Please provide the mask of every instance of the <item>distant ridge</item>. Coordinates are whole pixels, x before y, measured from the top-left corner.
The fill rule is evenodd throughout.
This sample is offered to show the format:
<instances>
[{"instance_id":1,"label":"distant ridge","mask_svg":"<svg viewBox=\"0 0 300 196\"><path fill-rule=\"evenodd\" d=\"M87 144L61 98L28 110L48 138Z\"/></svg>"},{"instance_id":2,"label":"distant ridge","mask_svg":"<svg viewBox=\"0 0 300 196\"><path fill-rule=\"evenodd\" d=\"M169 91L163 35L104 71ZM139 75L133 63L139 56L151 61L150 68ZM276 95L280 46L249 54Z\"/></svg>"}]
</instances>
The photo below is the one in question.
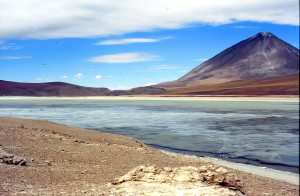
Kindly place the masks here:
<instances>
[{"instance_id":1,"label":"distant ridge","mask_svg":"<svg viewBox=\"0 0 300 196\"><path fill-rule=\"evenodd\" d=\"M109 89L105 88L97 88L85 87L71 84L62 82L35 83L28 83L12 82L8 81L0 80L0 96L103 96L110 95L111 91Z\"/></svg>"}]
</instances>

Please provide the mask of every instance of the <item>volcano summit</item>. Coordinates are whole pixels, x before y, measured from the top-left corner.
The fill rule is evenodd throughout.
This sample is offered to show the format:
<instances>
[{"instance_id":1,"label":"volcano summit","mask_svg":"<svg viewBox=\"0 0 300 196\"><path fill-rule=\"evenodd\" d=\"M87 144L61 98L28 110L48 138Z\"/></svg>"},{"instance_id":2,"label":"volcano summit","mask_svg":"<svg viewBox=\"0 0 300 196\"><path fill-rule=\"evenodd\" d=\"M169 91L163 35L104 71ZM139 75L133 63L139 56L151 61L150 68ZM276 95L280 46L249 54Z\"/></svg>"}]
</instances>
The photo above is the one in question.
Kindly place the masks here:
<instances>
[{"instance_id":1,"label":"volcano summit","mask_svg":"<svg viewBox=\"0 0 300 196\"><path fill-rule=\"evenodd\" d=\"M299 49L296 48L280 39L272 33L265 33L261 32L232 46L196 67L184 76L177 80L163 83L156 85L158 87L168 89L169 93L186 94L260 94L300 94L298 89L299 85ZM246 87L255 87L257 91L253 91L253 89L241 90ZM261 87L270 87L269 90L265 89L261 89Z\"/></svg>"}]
</instances>

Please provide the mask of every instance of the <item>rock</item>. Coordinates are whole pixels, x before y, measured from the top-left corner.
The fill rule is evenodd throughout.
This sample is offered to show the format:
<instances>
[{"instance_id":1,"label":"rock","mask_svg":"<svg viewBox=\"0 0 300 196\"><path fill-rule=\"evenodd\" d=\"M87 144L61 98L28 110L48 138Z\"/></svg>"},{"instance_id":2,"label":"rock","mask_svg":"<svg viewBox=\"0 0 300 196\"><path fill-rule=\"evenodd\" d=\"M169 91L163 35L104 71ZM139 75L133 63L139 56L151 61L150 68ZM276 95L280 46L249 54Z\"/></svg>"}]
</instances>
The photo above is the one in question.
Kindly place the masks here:
<instances>
[{"instance_id":1,"label":"rock","mask_svg":"<svg viewBox=\"0 0 300 196\"><path fill-rule=\"evenodd\" d=\"M200 175L197 168L193 167L182 167L178 169L176 173L173 177L174 182L175 181L182 182L192 182L203 181L203 179Z\"/></svg>"},{"instance_id":2,"label":"rock","mask_svg":"<svg viewBox=\"0 0 300 196\"><path fill-rule=\"evenodd\" d=\"M223 182L222 183L231 188L234 189L240 190L242 188L242 184L240 180L238 180L236 176L235 176L231 173L229 173L225 175L225 178Z\"/></svg>"},{"instance_id":3,"label":"rock","mask_svg":"<svg viewBox=\"0 0 300 196\"><path fill-rule=\"evenodd\" d=\"M224 174L228 173L228 170L222 167L218 167L215 171L219 173L223 173Z\"/></svg>"},{"instance_id":4,"label":"rock","mask_svg":"<svg viewBox=\"0 0 300 196\"><path fill-rule=\"evenodd\" d=\"M157 169L153 166L151 166L143 168L143 171L146 173L155 173Z\"/></svg>"},{"instance_id":5,"label":"rock","mask_svg":"<svg viewBox=\"0 0 300 196\"><path fill-rule=\"evenodd\" d=\"M201 166L199 169L200 172L202 173L207 171L208 170L207 166Z\"/></svg>"},{"instance_id":6,"label":"rock","mask_svg":"<svg viewBox=\"0 0 300 196\"><path fill-rule=\"evenodd\" d=\"M51 161L47 160L43 161L49 166L53 165L52 164Z\"/></svg>"},{"instance_id":7,"label":"rock","mask_svg":"<svg viewBox=\"0 0 300 196\"><path fill-rule=\"evenodd\" d=\"M13 164L13 156L11 155L7 156L4 156L2 160L3 163L9 164Z\"/></svg>"},{"instance_id":8,"label":"rock","mask_svg":"<svg viewBox=\"0 0 300 196\"><path fill-rule=\"evenodd\" d=\"M23 161L22 158L14 156L13 157L13 164L17 165L21 163Z\"/></svg>"},{"instance_id":9,"label":"rock","mask_svg":"<svg viewBox=\"0 0 300 196\"><path fill-rule=\"evenodd\" d=\"M164 169L163 167L164 171L171 172L173 171L171 167L164 167Z\"/></svg>"},{"instance_id":10,"label":"rock","mask_svg":"<svg viewBox=\"0 0 300 196\"><path fill-rule=\"evenodd\" d=\"M107 185L109 191L109 195L181 195L227 195L243 195L243 193L239 191L241 187L237 186L238 179L232 174L228 172L225 168L217 168L212 165L209 166L203 166L199 168L193 167L177 167L173 168L169 167L161 168L154 166L138 166L123 176L113 181Z\"/></svg>"},{"instance_id":11,"label":"rock","mask_svg":"<svg viewBox=\"0 0 300 196\"><path fill-rule=\"evenodd\" d=\"M13 155L6 152L1 148L0 149L0 161L1 163L12 164L18 165L25 166L27 162L27 160L18 156Z\"/></svg>"}]
</instances>

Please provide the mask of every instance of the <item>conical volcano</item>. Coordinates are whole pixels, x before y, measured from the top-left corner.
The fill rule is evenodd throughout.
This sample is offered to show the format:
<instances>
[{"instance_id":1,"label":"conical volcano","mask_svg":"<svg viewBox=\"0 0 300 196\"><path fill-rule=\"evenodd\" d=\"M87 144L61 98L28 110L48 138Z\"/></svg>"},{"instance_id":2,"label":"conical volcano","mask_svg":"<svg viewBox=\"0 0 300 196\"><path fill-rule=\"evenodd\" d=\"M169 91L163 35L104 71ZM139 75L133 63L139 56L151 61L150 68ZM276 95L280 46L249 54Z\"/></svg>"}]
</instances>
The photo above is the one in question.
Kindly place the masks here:
<instances>
[{"instance_id":1,"label":"conical volcano","mask_svg":"<svg viewBox=\"0 0 300 196\"><path fill-rule=\"evenodd\" d=\"M198 66L182 77L177 80L156 85L167 89L171 88L194 87L205 85L219 84L234 81L248 80L268 78L268 77L285 76L291 74L295 74L299 73L299 49L298 49L287 43L268 31L267 33L259 33L230 47Z\"/></svg>"}]
</instances>

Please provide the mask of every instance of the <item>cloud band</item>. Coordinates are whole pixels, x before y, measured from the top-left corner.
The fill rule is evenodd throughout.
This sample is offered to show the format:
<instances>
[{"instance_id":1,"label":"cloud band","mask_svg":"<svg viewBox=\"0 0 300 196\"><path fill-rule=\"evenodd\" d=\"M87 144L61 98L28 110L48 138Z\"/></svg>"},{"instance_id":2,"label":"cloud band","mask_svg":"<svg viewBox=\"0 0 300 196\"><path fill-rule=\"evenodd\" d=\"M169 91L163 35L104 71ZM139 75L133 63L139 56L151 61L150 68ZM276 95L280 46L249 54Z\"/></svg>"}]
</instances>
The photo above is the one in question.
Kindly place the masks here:
<instances>
[{"instance_id":1,"label":"cloud band","mask_svg":"<svg viewBox=\"0 0 300 196\"><path fill-rule=\"evenodd\" d=\"M0 34L1 39L11 38L50 39L48 38L95 37L114 35L118 35L135 32L148 31L159 29L176 29L198 24L218 25L231 23L239 21L248 21L265 22L278 24L299 25L299 2L294 0L242 0L218 0L210 1L188 0L151 0L153 1L145 0L117 1L97 0L56 0L50 1L28 0L20 2L19 0L0 0L0 19L1 23Z\"/></svg>"}]
</instances>

